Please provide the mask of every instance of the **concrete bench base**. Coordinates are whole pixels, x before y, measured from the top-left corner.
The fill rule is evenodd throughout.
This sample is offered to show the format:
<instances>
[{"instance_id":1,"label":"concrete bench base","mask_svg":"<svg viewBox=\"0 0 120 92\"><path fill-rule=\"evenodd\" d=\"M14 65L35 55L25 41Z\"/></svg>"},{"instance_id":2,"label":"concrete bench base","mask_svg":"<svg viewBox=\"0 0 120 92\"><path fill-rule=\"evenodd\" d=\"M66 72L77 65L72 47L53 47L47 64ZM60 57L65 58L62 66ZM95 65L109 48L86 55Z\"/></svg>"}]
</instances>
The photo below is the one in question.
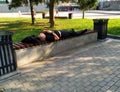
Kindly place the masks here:
<instances>
[{"instance_id":1,"label":"concrete bench base","mask_svg":"<svg viewBox=\"0 0 120 92\"><path fill-rule=\"evenodd\" d=\"M49 57L54 56L57 54L61 53L68 50L82 46L89 43L97 41L97 32L93 32L88 34L87 34L77 37L70 38L68 39L62 40L55 42L45 44L32 47L25 48L23 49L15 50L17 58L17 63L19 68L21 66L35 61L42 60Z\"/></svg>"}]
</instances>

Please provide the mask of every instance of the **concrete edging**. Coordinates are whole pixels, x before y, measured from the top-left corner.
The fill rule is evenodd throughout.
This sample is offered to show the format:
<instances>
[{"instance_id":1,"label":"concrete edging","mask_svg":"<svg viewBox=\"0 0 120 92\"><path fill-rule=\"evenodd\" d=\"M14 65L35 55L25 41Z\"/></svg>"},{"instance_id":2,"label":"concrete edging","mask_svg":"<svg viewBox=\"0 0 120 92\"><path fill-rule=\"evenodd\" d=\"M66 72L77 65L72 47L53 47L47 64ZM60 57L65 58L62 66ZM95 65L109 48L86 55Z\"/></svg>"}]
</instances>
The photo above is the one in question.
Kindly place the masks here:
<instances>
[{"instance_id":1,"label":"concrete edging","mask_svg":"<svg viewBox=\"0 0 120 92\"><path fill-rule=\"evenodd\" d=\"M94 33L90 33L80 36L67 39L54 42L42 45L40 45L32 47L22 49L16 50L15 51L17 58L17 62L19 68L21 66L35 61L42 60L49 57L54 56L57 54L61 53L65 51L79 47L92 42L96 42L97 40L97 32L92 32Z\"/></svg>"},{"instance_id":2,"label":"concrete edging","mask_svg":"<svg viewBox=\"0 0 120 92\"><path fill-rule=\"evenodd\" d=\"M120 39L120 36L109 34L107 34L107 37L110 38L116 39Z\"/></svg>"}]
</instances>

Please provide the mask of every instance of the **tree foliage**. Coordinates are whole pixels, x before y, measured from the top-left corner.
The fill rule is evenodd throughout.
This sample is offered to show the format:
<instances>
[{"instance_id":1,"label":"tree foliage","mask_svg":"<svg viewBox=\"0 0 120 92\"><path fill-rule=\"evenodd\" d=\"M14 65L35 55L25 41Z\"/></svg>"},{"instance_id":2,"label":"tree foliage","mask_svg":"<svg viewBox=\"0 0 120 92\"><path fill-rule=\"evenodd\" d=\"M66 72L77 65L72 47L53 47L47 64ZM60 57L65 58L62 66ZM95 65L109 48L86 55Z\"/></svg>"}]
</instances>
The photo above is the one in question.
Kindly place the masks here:
<instances>
[{"instance_id":1,"label":"tree foliage","mask_svg":"<svg viewBox=\"0 0 120 92\"><path fill-rule=\"evenodd\" d=\"M24 5L28 5L28 0L12 0L9 5L9 9L16 8Z\"/></svg>"},{"instance_id":2,"label":"tree foliage","mask_svg":"<svg viewBox=\"0 0 120 92\"><path fill-rule=\"evenodd\" d=\"M84 17L84 11L85 11L94 7L96 4L98 0L78 0L78 3L79 7L83 12L83 19Z\"/></svg>"},{"instance_id":3,"label":"tree foliage","mask_svg":"<svg viewBox=\"0 0 120 92\"><path fill-rule=\"evenodd\" d=\"M81 6L79 8L82 10L86 10L90 9L95 6L95 5L97 1L98 0L78 0L78 4Z\"/></svg>"},{"instance_id":4,"label":"tree foliage","mask_svg":"<svg viewBox=\"0 0 120 92\"><path fill-rule=\"evenodd\" d=\"M31 2L34 4L32 5L38 5L38 4L43 2L45 0L11 0L9 7L9 9L14 8L16 8L24 5L28 5L30 1Z\"/></svg>"}]
</instances>

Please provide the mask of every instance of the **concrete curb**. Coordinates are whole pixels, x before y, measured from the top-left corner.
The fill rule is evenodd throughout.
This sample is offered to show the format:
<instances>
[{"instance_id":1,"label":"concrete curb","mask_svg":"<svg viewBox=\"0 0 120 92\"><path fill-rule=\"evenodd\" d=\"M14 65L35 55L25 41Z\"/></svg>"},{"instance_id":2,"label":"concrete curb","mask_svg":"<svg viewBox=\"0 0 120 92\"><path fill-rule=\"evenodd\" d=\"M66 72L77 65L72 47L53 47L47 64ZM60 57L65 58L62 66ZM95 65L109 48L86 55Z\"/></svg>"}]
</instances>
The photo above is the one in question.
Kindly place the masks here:
<instances>
[{"instance_id":1,"label":"concrete curb","mask_svg":"<svg viewBox=\"0 0 120 92\"><path fill-rule=\"evenodd\" d=\"M22 75L20 74L22 73L18 70L13 72L12 72L4 75L0 77L0 83L7 80L7 79L12 78L16 76Z\"/></svg>"},{"instance_id":2,"label":"concrete curb","mask_svg":"<svg viewBox=\"0 0 120 92\"><path fill-rule=\"evenodd\" d=\"M107 37L110 38L116 39L120 39L120 36L115 35L107 34Z\"/></svg>"}]
</instances>

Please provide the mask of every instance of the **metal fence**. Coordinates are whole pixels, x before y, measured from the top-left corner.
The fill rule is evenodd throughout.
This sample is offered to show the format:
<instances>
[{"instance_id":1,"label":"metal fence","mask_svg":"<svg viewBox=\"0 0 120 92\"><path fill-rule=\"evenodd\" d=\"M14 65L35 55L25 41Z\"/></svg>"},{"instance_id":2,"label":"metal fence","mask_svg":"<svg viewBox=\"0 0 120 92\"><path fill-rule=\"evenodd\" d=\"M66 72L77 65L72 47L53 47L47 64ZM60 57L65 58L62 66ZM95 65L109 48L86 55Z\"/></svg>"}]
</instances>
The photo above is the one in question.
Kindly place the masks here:
<instances>
[{"instance_id":1,"label":"metal fence","mask_svg":"<svg viewBox=\"0 0 120 92\"><path fill-rule=\"evenodd\" d=\"M12 44L12 33L7 31L3 32L4 31L0 31L0 76L7 74L11 72L16 71L17 66L16 61L16 59Z\"/></svg>"}]
</instances>

